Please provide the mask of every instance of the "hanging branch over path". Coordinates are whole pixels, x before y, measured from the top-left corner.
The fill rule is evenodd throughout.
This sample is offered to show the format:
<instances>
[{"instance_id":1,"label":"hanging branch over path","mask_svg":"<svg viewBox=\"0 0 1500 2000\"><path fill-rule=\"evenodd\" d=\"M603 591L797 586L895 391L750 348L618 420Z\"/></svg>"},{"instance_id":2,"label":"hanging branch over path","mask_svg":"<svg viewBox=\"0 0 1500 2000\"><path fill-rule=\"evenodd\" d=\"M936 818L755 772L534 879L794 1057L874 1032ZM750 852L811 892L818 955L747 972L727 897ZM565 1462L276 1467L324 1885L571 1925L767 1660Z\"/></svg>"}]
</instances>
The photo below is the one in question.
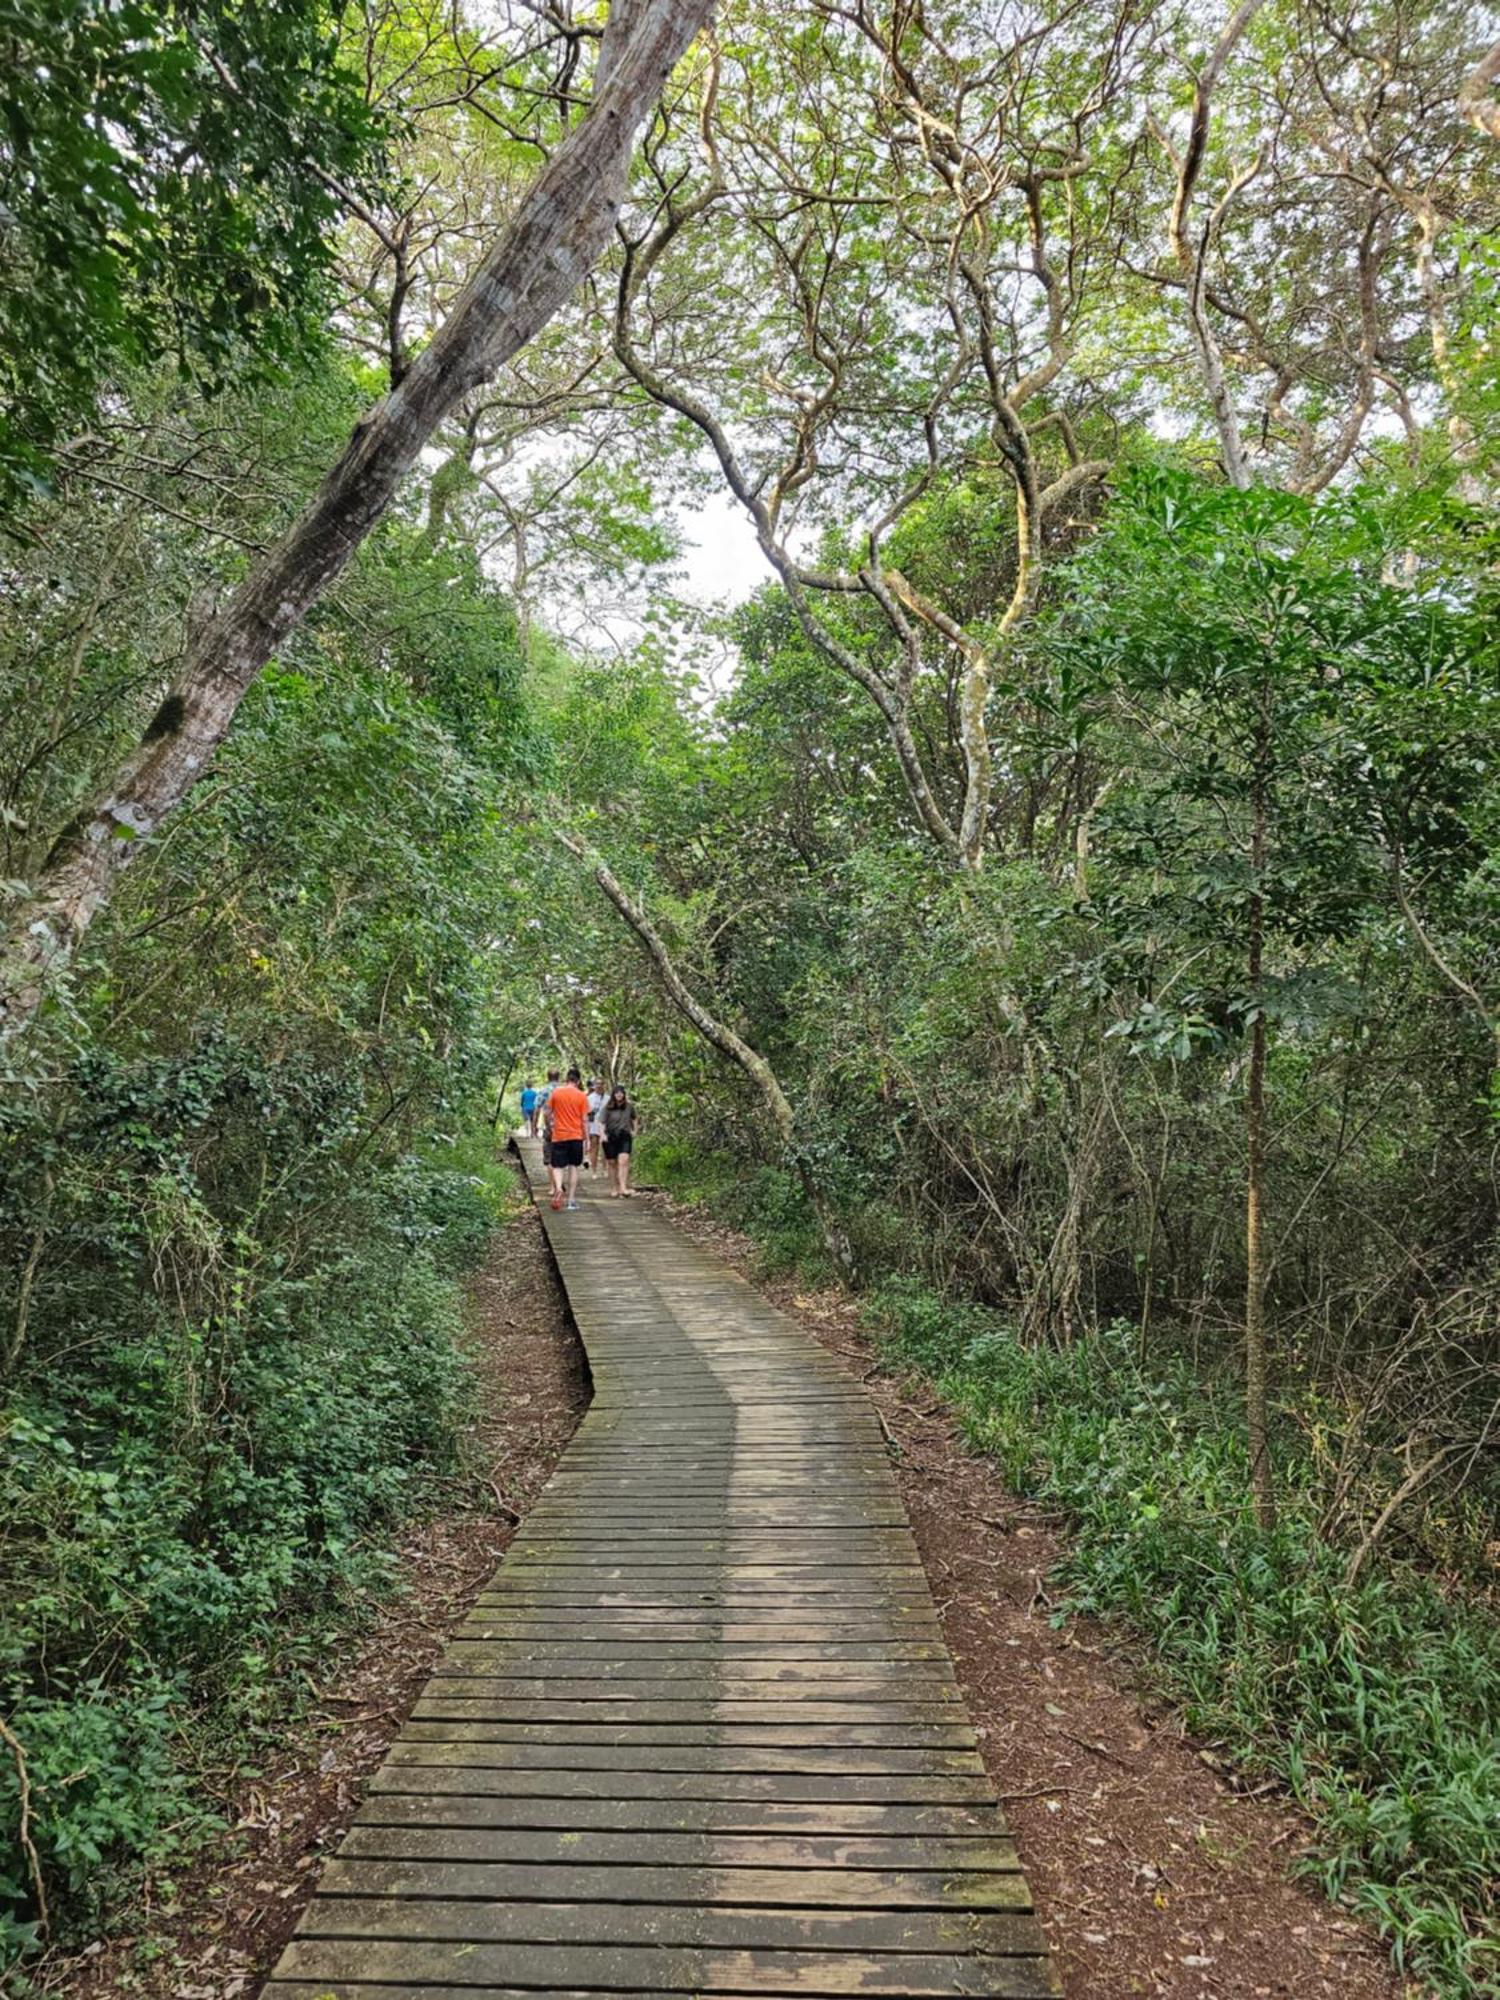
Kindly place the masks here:
<instances>
[{"instance_id":1,"label":"hanging branch over path","mask_svg":"<svg viewBox=\"0 0 1500 2000\"><path fill-rule=\"evenodd\" d=\"M488 380L546 324L580 285L607 244L624 192L636 132L710 9L711 0L616 0L609 13L590 110L540 172L509 228L485 258L437 334L386 396L367 413L307 509L191 643L179 679L107 791L63 833L31 893L11 920L0 987L0 1035L14 1031L32 1019L54 976L68 961L135 851L183 801L209 765L249 685L341 572L385 511L425 443L462 397Z\"/></svg>"},{"instance_id":2,"label":"hanging branch over path","mask_svg":"<svg viewBox=\"0 0 1500 2000\"><path fill-rule=\"evenodd\" d=\"M852 1246L806 1160L795 1158L796 1113L770 1064L731 1027L709 1011L688 986L675 965L667 945L642 904L618 880L601 856L576 835L554 824L553 833L558 842L588 869L595 883L644 946L671 1002L704 1040L738 1066L755 1087L770 1116L781 1145L792 1154L794 1167L820 1228L826 1251L837 1268L848 1278L855 1276L856 1264Z\"/></svg>"},{"instance_id":3,"label":"hanging branch over path","mask_svg":"<svg viewBox=\"0 0 1500 2000\"><path fill-rule=\"evenodd\" d=\"M557 841L588 868L593 880L645 947L672 1003L707 1042L738 1065L759 1091L782 1141L788 1144L795 1135L796 1117L792 1107L769 1064L730 1027L715 1016L697 999L677 970L664 940L639 902L631 896L602 858L575 835L554 827Z\"/></svg>"}]
</instances>

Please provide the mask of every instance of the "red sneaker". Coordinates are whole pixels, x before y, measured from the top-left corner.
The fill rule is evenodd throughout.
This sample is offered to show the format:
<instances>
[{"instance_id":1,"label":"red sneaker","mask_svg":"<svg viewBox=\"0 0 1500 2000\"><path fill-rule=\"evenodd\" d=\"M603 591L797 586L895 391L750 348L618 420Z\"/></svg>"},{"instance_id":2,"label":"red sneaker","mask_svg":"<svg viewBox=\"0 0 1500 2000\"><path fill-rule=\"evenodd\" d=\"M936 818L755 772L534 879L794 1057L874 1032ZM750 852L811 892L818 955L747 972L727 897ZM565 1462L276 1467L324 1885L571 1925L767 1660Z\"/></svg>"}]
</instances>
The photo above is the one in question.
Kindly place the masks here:
<instances>
[{"instance_id":1,"label":"red sneaker","mask_svg":"<svg viewBox=\"0 0 1500 2000\"><path fill-rule=\"evenodd\" d=\"M554 1211L561 1211L563 1207L563 1197L559 1192L552 1196L551 1206Z\"/></svg>"}]
</instances>

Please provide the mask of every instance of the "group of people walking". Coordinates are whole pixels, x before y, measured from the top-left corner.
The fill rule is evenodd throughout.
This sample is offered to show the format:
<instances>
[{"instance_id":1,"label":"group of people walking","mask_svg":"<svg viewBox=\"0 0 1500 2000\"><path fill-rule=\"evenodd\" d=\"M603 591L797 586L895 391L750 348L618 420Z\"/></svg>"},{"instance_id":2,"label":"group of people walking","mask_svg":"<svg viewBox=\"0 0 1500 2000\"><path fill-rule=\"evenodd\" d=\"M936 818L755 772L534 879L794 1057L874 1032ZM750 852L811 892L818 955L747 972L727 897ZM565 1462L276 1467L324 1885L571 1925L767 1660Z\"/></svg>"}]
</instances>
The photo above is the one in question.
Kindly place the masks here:
<instances>
[{"instance_id":1,"label":"group of people walking","mask_svg":"<svg viewBox=\"0 0 1500 2000\"><path fill-rule=\"evenodd\" d=\"M540 1089L527 1080L520 1094L522 1116L529 1136L541 1139L543 1163L550 1173L553 1210L576 1210L579 1174L586 1169L597 1173L602 1153L608 1177L610 1198L633 1198L629 1183L633 1142L640 1129L640 1118L623 1084L606 1089L602 1079L590 1079L586 1090L579 1069L571 1068L562 1079L558 1070L550 1070Z\"/></svg>"}]
</instances>

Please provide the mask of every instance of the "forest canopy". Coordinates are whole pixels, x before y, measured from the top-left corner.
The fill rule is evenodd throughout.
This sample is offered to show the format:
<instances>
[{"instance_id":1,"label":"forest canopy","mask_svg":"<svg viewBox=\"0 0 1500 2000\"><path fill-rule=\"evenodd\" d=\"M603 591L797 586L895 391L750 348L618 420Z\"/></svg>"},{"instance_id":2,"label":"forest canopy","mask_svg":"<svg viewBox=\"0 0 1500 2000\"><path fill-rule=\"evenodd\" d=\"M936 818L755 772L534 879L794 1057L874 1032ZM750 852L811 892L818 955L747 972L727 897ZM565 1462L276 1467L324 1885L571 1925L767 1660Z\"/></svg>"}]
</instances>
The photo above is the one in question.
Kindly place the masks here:
<instances>
[{"instance_id":1,"label":"forest canopy","mask_svg":"<svg viewBox=\"0 0 1500 2000\"><path fill-rule=\"evenodd\" d=\"M486 5L19 0L0 9L0 840L4 841L0 1136L0 1962L83 1941L207 1833L206 1763L232 1762L285 1711L285 1678L387 1578L390 1534L453 1473L469 1401L461 1281L508 1198L494 1165L497 1092L560 1055L627 1081L649 1112L642 1173L749 1228L767 1262L853 1287L890 1353L936 1380L1012 1483L1072 1520L1067 1597L1143 1631L1189 1724L1292 1792L1318 1824L1317 1874L1442 1993L1478 1993L1497 1970L1500 1449L1500 671L1498 23L1450 0L962 0ZM704 601L704 536L744 549L732 592Z\"/></svg>"}]
</instances>

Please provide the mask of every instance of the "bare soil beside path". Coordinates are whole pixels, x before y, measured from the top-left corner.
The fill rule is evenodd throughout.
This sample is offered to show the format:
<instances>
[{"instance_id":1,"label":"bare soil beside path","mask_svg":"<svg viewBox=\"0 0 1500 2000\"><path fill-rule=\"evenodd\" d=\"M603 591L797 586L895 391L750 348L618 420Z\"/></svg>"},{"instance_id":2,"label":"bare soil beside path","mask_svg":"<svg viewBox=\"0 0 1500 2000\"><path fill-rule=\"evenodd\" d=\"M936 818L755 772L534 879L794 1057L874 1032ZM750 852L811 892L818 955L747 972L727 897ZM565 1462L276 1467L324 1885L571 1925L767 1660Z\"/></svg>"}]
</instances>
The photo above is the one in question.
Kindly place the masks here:
<instances>
[{"instance_id":1,"label":"bare soil beside path","mask_svg":"<svg viewBox=\"0 0 1500 2000\"><path fill-rule=\"evenodd\" d=\"M1424 1990L1395 1974L1377 1937L1289 1875L1290 1864L1311 1845L1311 1826L1282 1796L1234 1789L1168 1713L1155 1712L1142 1697L1140 1666L1119 1633L1081 1617L1054 1628L1046 1581L1065 1547L1060 1526L1009 1493L994 1469L968 1451L952 1419L930 1393L883 1370L849 1295L837 1289L809 1294L791 1282L757 1280L751 1240L657 1191L646 1195L697 1241L715 1249L849 1365L875 1401L893 1449L898 1479L986 1763L1001 1794L1069 2000L1418 2000Z\"/></svg>"},{"instance_id":2,"label":"bare soil beside path","mask_svg":"<svg viewBox=\"0 0 1500 2000\"><path fill-rule=\"evenodd\" d=\"M232 1830L178 1876L169 1908L148 1892L139 1924L110 1941L32 1970L33 1991L75 2000L130 1995L145 2000L250 2000L294 1929L328 1853L339 1844L361 1801L364 1781L378 1767L457 1620L488 1581L523 1516L549 1477L588 1400L582 1357L535 1211L529 1207L495 1233L484 1263L469 1282L478 1417L469 1443L468 1462L493 1494L494 1507L466 1505L418 1523L397 1541L399 1594L380 1606L369 1629L350 1640L347 1658L331 1659L319 1677L314 1712L284 1735L261 1776L234 1783L221 1807Z\"/></svg>"}]
</instances>

